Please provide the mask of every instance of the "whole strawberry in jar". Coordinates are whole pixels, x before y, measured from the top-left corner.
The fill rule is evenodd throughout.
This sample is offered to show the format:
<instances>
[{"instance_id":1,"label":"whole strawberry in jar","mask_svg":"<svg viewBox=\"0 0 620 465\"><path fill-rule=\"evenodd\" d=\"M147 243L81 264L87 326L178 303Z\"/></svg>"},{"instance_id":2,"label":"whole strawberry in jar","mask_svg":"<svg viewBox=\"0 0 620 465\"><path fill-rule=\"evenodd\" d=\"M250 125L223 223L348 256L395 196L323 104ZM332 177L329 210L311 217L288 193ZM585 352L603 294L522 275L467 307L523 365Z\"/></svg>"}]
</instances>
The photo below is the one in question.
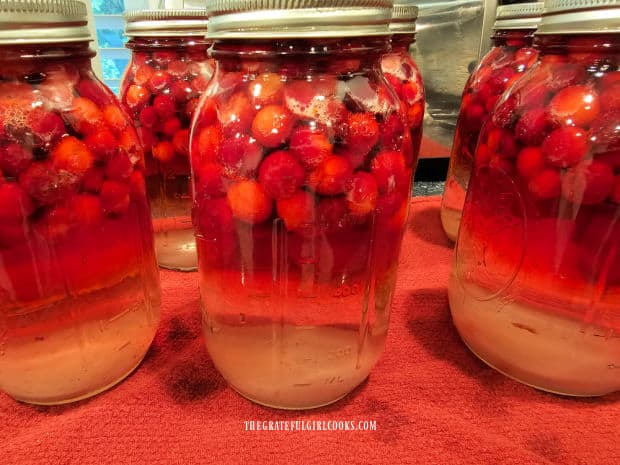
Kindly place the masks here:
<instances>
[{"instance_id":1,"label":"whole strawberry in jar","mask_svg":"<svg viewBox=\"0 0 620 465\"><path fill-rule=\"evenodd\" d=\"M405 125L407 129L404 133L406 147L411 144L411 150L407 149L406 156L408 163L415 166L420 149L422 134L422 126L425 108L425 99L424 88L420 72L409 51L415 42L415 32L418 7L410 0L402 0L394 2L389 30L393 33L391 40L391 50L381 58L381 68L386 78L400 99L405 117ZM394 129L400 129L401 121L394 115L382 125L381 136L386 145L398 143L393 136L401 132Z\"/></svg>"},{"instance_id":2,"label":"whole strawberry in jar","mask_svg":"<svg viewBox=\"0 0 620 465\"><path fill-rule=\"evenodd\" d=\"M143 151L134 127L112 92L96 78L90 65L93 55L85 5L81 2L43 0L36 2L22 2L17 10L12 2L1 2L0 51L0 389L20 401L42 404L64 403L95 395L122 380L140 363L154 336L159 319L159 287L145 183Z\"/></svg>"},{"instance_id":3,"label":"whole strawberry in jar","mask_svg":"<svg viewBox=\"0 0 620 465\"><path fill-rule=\"evenodd\" d=\"M452 318L464 341L485 362L523 383L556 393L580 396L601 395L620 390L620 338L620 135L620 3L585 0L563 2L547 1L534 42L540 58L501 98L481 132L459 234L449 290Z\"/></svg>"},{"instance_id":4,"label":"whole strawberry in jar","mask_svg":"<svg viewBox=\"0 0 620 465\"><path fill-rule=\"evenodd\" d=\"M480 131L503 92L525 72L536 63L538 52L532 45L534 34L543 10L543 2L499 6L497 9L492 48L483 58L468 80L464 89L451 152L450 161L441 207L441 220L444 231L450 240L456 241L462 211ZM484 152L484 146L480 150Z\"/></svg>"},{"instance_id":5,"label":"whole strawberry in jar","mask_svg":"<svg viewBox=\"0 0 620 465\"><path fill-rule=\"evenodd\" d=\"M126 45L132 52L132 57L121 83L121 102L134 121L145 150L146 176L147 191L151 206L155 233L155 247L159 265L166 268L189 271L197 268L197 260L190 216L191 210L189 143L190 124L199 100L211 77L213 66L207 55L208 43L205 38L207 27L207 15L204 9L168 10L142 10L130 11L125 14L126 27L124 32L130 37Z\"/></svg>"},{"instance_id":6,"label":"whole strawberry in jar","mask_svg":"<svg viewBox=\"0 0 620 465\"><path fill-rule=\"evenodd\" d=\"M218 67L197 111L190 142L194 192L193 219L198 250L204 337L214 364L234 389L258 403L283 408L310 408L331 403L345 395L364 380L384 350L401 240L407 219L414 159L411 141L406 138L405 116L397 96L380 71L380 58L389 51L390 1L346 1L336 7L320 0L279 2L282 9L235 0L218 4L210 14L208 38L215 40L211 52Z\"/></svg>"}]
</instances>

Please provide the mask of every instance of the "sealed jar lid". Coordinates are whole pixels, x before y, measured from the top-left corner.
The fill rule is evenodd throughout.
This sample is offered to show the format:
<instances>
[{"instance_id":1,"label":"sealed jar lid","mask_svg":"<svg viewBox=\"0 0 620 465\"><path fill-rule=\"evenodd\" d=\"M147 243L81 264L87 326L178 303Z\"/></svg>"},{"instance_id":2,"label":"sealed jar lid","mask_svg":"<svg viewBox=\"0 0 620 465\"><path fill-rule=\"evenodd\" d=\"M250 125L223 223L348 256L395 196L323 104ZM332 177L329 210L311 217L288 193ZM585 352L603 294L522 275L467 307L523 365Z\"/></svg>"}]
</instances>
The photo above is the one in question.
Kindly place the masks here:
<instances>
[{"instance_id":1,"label":"sealed jar lid","mask_svg":"<svg viewBox=\"0 0 620 465\"><path fill-rule=\"evenodd\" d=\"M76 0L38 0L34 1L14 0L0 0L0 44L31 44L81 42L93 40L88 27L87 10L86 6L83 2Z\"/></svg>"},{"instance_id":2,"label":"sealed jar lid","mask_svg":"<svg viewBox=\"0 0 620 465\"><path fill-rule=\"evenodd\" d=\"M620 32L620 0L545 0L543 15L536 34L566 34L611 33Z\"/></svg>"},{"instance_id":3,"label":"sealed jar lid","mask_svg":"<svg viewBox=\"0 0 620 465\"><path fill-rule=\"evenodd\" d=\"M208 16L206 10L202 9L155 9L151 10L138 10L128 11L124 14L125 24L125 35L130 36L155 37L184 36L205 36L207 31Z\"/></svg>"},{"instance_id":4,"label":"sealed jar lid","mask_svg":"<svg viewBox=\"0 0 620 465\"><path fill-rule=\"evenodd\" d=\"M410 34L415 33L416 25L416 20L418 16L418 7L414 4L414 0L395 0L393 5L392 16L389 26L390 32L397 34Z\"/></svg>"},{"instance_id":5,"label":"sealed jar lid","mask_svg":"<svg viewBox=\"0 0 620 465\"><path fill-rule=\"evenodd\" d=\"M496 18L493 27L494 30L503 30L507 29L511 30L520 29L537 29L540 22L544 7L544 2L533 2L531 3L524 3L498 6L496 12Z\"/></svg>"},{"instance_id":6,"label":"sealed jar lid","mask_svg":"<svg viewBox=\"0 0 620 465\"><path fill-rule=\"evenodd\" d=\"M392 7L392 0L215 0L208 2L207 9L210 19L207 37L211 39L290 38L317 38L390 35L389 26Z\"/></svg>"}]
</instances>

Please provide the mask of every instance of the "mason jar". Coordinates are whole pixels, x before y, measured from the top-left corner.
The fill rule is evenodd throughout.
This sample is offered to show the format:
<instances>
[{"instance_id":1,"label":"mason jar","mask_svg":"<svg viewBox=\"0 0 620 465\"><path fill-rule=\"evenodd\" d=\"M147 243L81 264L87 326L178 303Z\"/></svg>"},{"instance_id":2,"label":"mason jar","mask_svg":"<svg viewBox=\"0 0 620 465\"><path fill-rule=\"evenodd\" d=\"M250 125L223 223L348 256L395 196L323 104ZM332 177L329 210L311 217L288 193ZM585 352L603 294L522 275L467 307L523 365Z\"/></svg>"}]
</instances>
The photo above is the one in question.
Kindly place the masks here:
<instances>
[{"instance_id":1,"label":"mason jar","mask_svg":"<svg viewBox=\"0 0 620 465\"><path fill-rule=\"evenodd\" d=\"M537 61L538 52L532 45L534 34L543 10L543 2L507 5L498 7L494 26L493 47L483 58L468 80L465 87L451 151L450 162L441 205L441 220L444 231L450 240L456 240L469 179L473 165L473 160L480 131L503 92Z\"/></svg>"},{"instance_id":2,"label":"mason jar","mask_svg":"<svg viewBox=\"0 0 620 465\"><path fill-rule=\"evenodd\" d=\"M348 0L335 7L323 1L264 3L260 8L243 0L233 0L211 3L208 38L214 41L211 51L217 69L202 99L193 124L190 143L194 191L193 221L196 235L205 342L215 366L234 389L250 399L268 406L293 409L317 407L338 400L362 382L380 357L386 337L401 240L407 217L415 154L406 136L404 114L394 91L381 72L380 59L389 49L390 0Z\"/></svg>"},{"instance_id":3,"label":"mason jar","mask_svg":"<svg viewBox=\"0 0 620 465\"><path fill-rule=\"evenodd\" d=\"M156 253L159 265L164 268L187 271L195 270L197 266L196 250L191 221L191 207L189 141L190 123L199 100L212 74L213 67L207 55L209 44L205 37L207 26L207 15L205 9L187 10L168 9L164 10L142 10L130 11L125 14L125 34L130 38L125 46L131 50L131 60L121 81L121 102L132 118L136 126L145 150L146 180L147 192L152 210Z\"/></svg>"},{"instance_id":4,"label":"mason jar","mask_svg":"<svg viewBox=\"0 0 620 465\"><path fill-rule=\"evenodd\" d=\"M144 160L141 146L133 125L110 90L95 77L91 67L92 52L85 4L75 0L43 0L15 5L0 2L0 156L0 389L20 401L41 404L57 404L89 397L121 381L140 363L154 336L159 318L159 285L144 178Z\"/></svg>"},{"instance_id":5,"label":"mason jar","mask_svg":"<svg viewBox=\"0 0 620 465\"><path fill-rule=\"evenodd\" d=\"M540 55L539 61L502 96L481 133L459 233L449 289L453 321L466 344L486 363L522 382L547 391L576 396L602 395L620 389L620 160L620 1L611 1L604 4L591 0L564 2L548 0L534 43Z\"/></svg>"}]
</instances>

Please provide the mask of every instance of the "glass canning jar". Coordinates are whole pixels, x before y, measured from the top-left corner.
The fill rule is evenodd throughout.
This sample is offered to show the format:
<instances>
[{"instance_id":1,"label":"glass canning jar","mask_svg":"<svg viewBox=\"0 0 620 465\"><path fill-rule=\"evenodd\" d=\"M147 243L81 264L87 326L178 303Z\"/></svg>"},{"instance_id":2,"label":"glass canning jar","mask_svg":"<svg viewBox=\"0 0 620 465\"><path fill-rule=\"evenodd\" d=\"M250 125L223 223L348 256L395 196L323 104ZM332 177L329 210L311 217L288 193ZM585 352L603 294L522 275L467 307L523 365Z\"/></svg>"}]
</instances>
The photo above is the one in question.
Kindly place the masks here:
<instances>
[{"instance_id":1,"label":"glass canning jar","mask_svg":"<svg viewBox=\"0 0 620 465\"><path fill-rule=\"evenodd\" d=\"M200 97L212 75L213 67L207 55L208 43L204 36L207 28L206 10L138 10L125 13L126 27L125 32L130 38L126 45L132 51L131 60L121 82L121 103L133 118L145 150L146 178L147 191L151 206L155 236L155 248L159 265L165 268L188 271L197 269L197 259L191 221L191 203L189 149L189 135L190 123Z\"/></svg>"},{"instance_id":2,"label":"glass canning jar","mask_svg":"<svg viewBox=\"0 0 620 465\"><path fill-rule=\"evenodd\" d=\"M393 34L391 40L391 50L381 58L381 68L386 78L399 97L406 120L406 126L409 132L405 137L410 138L416 158L412 164L416 165L422 137L422 128L425 106L425 99L422 78L417 66L409 52L410 47L415 43L415 28L418 9L410 0L401 0L394 3L390 26L390 30ZM388 124L397 125L401 123L395 114Z\"/></svg>"},{"instance_id":3,"label":"glass canning jar","mask_svg":"<svg viewBox=\"0 0 620 465\"><path fill-rule=\"evenodd\" d=\"M460 110L451 151L450 162L441 205L441 220L444 231L450 240L456 240L468 183L471 173L476 146L481 129L503 92L536 62L538 53L532 46L533 37L543 9L543 2L501 6L497 8L496 21L494 25L493 45L491 49L482 59L466 83L463 93Z\"/></svg>"},{"instance_id":4,"label":"glass canning jar","mask_svg":"<svg viewBox=\"0 0 620 465\"><path fill-rule=\"evenodd\" d=\"M464 341L483 360L508 376L541 389L569 395L600 395L620 389L620 26L620 1L601 4L594 0L556 1L548 1L533 45L540 51L540 60L502 96L481 134L459 234L449 292L453 320Z\"/></svg>"},{"instance_id":5,"label":"glass canning jar","mask_svg":"<svg viewBox=\"0 0 620 465\"><path fill-rule=\"evenodd\" d=\"M380 57L389 50L390 1L346 0L337 9L320 0L311 0L302 7L295 1L286 2L287 9L245 11L253 4L240 0L217 3L210 17L209 38L215 39L211 52L218 66L197 111L191 134L191 157L195 197L193 215L198 250L204 336L214 364L234 389L258 403L281 408L311 408L337 401L363 381L380 356L386 338L400 245L408 212L412 173L416 156L404 130L405 121L397 97L380 70Z\"/></svg>"},{"instance_id":6,"label":"glass canning jar","mask_svg":"<svg viewBox=\"0 0 620 465\"><path fill-rule=\"evenodd\" d=\"M85 5L79 1L44 1L15 4L0 3L3 19L0 34L0 389L20 401L42 404L63 403L91 396L119 382L139 364L154 337L159 318L159 288L149 209L145 191L143 154L135 129L112 93L95 77L90 62L95 53L90 50Z\"/></svg>"}]
</instances>

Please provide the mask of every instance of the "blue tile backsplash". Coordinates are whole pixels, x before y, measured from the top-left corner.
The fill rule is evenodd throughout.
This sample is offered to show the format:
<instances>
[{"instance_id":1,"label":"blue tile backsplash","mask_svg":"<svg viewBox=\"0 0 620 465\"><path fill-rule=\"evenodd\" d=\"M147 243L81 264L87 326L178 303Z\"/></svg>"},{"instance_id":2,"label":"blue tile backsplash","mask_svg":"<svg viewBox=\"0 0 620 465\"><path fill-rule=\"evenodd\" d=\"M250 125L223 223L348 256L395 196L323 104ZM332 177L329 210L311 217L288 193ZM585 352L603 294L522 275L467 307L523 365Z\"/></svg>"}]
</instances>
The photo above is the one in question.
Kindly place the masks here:
<instances>
[{"instance_id":1,"label":"blue tile backsplash","mask_svg":"<svg viewBox=\"0 0 620 465\"><path fill-rule=\"evenodd\" d=\"M122 15L125 9L141 8L145 6L135 3L144 3L130 0L92 0L92 5L99 48L99 55L102 68L104 81L116 93L118 93L120 80L125 69L129 61L130 55L128 50L124 48L124 43L126 39L123 35L123 24Z\"/></svg>"}]
</instances>

